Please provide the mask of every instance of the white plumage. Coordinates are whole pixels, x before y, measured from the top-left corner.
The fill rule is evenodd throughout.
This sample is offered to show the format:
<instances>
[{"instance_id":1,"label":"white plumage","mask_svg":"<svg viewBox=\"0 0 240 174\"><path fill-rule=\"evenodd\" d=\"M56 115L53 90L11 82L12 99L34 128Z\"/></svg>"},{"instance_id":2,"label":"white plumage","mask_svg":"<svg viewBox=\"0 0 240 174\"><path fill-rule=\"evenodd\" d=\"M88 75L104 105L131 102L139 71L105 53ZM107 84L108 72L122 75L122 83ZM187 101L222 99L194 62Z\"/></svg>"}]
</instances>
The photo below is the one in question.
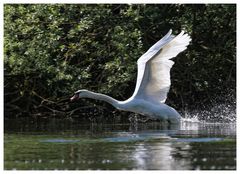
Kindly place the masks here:
<instances>
[{"instance_id":1,"label":"white plumage","mask_svg":"<svg viewBox=\"0 0 240 174\"><path fill-rule=\"evenodd\" d=\"M170 70L174 63L171 59L176 56L181 52L184 51L191 40L189 36L182 31L180 34L175 37L171 35L172 31L171 29L162 39L155 44L143 55L138 59L138 74L136 87L133 95L137 98L143 98L149 101L159 103L164 103L167 97L168 92L171 84L170 77Z\"/></svg>"},{"instance_id":2,"label":"white plumage","mask_svg":"<svg viewBox=\"0 0 240 174\"><path fill-rule=\"evenodd\" d=\"M183 31L176 36L172 35L172 30L170 30L161 40L156 43L144 54L139 58L137 62L138 66L138 72L136 85L135 90L132 96L128 100L124 101L119 101L112 98L106 95L92 92L85 90L80 90L75 93L75 95L70 99L73 100L80 98L91 98L105 101L111 104L115 107L119 109L133 112L145 115L163 120L167 120L173 123L178 123L181 117L176 110L169 106L163 103L166 101L168 92L170 88L171 83L170 76L170 71L174 63L171 59L178 55L178 54L186 49L189 44L191 40L188 34L184 34Z\"/></svg>"}]
</instances>

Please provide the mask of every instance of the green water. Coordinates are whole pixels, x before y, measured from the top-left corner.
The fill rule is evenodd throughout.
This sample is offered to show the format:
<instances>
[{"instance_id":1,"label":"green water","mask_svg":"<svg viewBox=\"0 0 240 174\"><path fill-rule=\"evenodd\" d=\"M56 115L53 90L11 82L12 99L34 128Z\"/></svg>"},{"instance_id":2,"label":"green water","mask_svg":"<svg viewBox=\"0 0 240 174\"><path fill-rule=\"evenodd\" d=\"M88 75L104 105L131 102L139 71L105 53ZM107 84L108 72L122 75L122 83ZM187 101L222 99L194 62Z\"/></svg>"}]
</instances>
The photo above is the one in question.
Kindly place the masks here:
<instances>
[{"instance_id":1,"label":"green water","mask_svg":"<svg viewBox=\"0 0 240 174\"><path fill-rule=\"evenodd\" d=\"M235 124L218 124L196 123L183 123L179 126L166 126L159 123L143 123L135 125L127 124L83 124L78 122L66 120L50 119L33 120L29 119L16 119L12 120L5 120L4 125L4 170L100 170L121 170L125 169L130 170L134 169L159 170L236 170L236 128Z\"/></svg>"}]
</instances>

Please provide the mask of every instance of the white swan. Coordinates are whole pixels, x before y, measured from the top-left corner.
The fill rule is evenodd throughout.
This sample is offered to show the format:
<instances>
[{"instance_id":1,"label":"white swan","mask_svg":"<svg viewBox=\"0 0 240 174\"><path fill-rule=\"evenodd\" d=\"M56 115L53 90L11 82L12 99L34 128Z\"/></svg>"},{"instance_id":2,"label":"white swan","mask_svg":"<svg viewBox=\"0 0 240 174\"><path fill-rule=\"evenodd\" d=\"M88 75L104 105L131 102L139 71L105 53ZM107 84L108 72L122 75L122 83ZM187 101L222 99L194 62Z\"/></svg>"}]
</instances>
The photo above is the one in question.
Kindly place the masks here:
<instances>
[{"instance_id":1,"label":"white swan","mask_svg":"<svg viewBox=\"0 0 240 174\"><path fill-rule=\"evenodd\" d=\"M135 90L132 96L128 99L124 101L119 101L109 96L103 94L97 93L92 92L87 90L78 90L75 94L71 99L71 102L80 98L90 98L104 101L109 103L116 108L120 110L128 111L144 115L162 120L166 120L172 123L179 123L181 117L179 113L173 108L165 104L164 103L167 97L168 92L171 84L170 77L170 70L174 63L170 59L176 56L181 52L185 50L191 40L188 34L186 34L182 31L179 35L175 36L171 34L173 30L170 30L161 40L156 43L144 54L139 58L137 62L138 66L138 72L136 85Z\"/></svg>"}]
</instances>

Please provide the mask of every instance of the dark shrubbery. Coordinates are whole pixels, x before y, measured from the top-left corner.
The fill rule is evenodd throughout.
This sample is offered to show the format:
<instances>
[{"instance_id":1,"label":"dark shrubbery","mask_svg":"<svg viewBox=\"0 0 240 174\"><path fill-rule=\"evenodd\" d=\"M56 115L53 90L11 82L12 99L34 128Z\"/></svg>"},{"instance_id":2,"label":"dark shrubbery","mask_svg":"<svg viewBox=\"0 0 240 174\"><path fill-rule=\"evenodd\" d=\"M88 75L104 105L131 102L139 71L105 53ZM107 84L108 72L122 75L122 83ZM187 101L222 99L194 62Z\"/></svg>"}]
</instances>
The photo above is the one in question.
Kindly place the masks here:
<instances>
[{"instance_id":1,"label":"dark shrubbery","mask_svg":"<svg viewBox=\"0 0 240 174\"><path fill-rule=\"evenodd\" d=\"M236 90L236 5L209 4L205 5L157 4L120 5L116 4L100 4L96 5L78 4L71 5L61 4L10 4L4 4L4 54L5 116L9 116L13 113L35 114L47 111L60 114L67 115L75 108L88 106L90 101L93 107L98 101L87 100L83 102L71 104L66 100L75 90L83 88L110 95L120 100L126 99L131 96L134 90L137 72L136 61L149 47L163 36L171 27L176 35L183 29L192 36L192 43L185 52L180 54L175 60L175 64L171 72L172 76L172 84L167 103L179 109L186 107L194 107L198 105L211 103L214 98L227 94L231 91L235 98Z\"/></svg>"}]
</instances>

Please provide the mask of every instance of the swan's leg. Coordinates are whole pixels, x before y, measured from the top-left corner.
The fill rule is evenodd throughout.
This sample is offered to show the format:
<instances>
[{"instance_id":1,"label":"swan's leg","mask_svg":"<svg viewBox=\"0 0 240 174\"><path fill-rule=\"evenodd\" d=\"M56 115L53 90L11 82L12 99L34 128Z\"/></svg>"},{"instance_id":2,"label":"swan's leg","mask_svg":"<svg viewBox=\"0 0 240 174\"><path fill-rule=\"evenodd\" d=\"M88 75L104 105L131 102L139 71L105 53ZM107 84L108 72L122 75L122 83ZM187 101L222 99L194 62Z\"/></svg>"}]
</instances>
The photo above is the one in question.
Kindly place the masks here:
<instances>
[{"instance_id":1,"label":"swan's leg","mask_svg":"<svg viewBox=\"0 0 240 174\"><path fill-rule=\"evenodd\" d=\"M138 115L135 113L133 113L129 115L130 126L130 130L133 131L137 131L138 129Z\"/></svg>"},{"instance_id":2,"label":"swan's leg","mask_svg":"<svg viewBox=\"0 0 240 174\"><path fill-rule=\"evenodd\" d=\"M138 114L134 113L133 113L129 115L129 119L130 123L135 124L138 122Z\"/></svg>"}]
</instances>

